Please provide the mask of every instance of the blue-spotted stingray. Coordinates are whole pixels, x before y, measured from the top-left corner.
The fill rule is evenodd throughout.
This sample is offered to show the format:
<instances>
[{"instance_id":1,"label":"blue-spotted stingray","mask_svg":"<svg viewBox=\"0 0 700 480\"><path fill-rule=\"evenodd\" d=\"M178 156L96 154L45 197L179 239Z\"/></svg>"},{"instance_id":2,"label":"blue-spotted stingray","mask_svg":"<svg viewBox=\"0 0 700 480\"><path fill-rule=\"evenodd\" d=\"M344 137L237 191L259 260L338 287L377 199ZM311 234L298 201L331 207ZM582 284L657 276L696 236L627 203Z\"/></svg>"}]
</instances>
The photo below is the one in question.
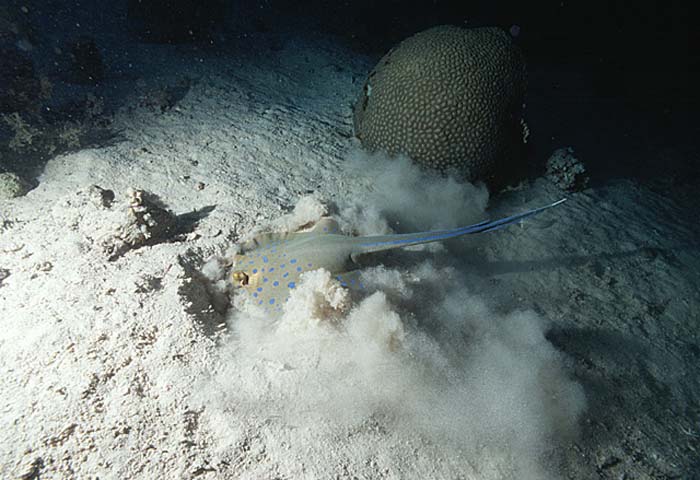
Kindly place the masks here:
<instances>
[{"instance_id":1,"label":"blue-spotted stingray","mask_svg":"<svg viewBox=\"0 0 700 480\"><path fill-rule=\"evenodd\" d=\"M468 226L451 229L405 234L362 236L355 237L339 234L337 224L331 218L322 218L311 231L288 233L268 233L260 235L242 246L241 252L235 255L232 277L235 286L248 292L255 303L262 306L269 312L281 312L283 303L289 298L290 291L297 286L302 273L322 268L328 271L345 287L364 288L356 273L358 257L369 253L444 240L469 234L490 232L518 222L562 203L567 199L562 199L554 203L493 221L487 220Z\"/></svg>"}]
</instances>

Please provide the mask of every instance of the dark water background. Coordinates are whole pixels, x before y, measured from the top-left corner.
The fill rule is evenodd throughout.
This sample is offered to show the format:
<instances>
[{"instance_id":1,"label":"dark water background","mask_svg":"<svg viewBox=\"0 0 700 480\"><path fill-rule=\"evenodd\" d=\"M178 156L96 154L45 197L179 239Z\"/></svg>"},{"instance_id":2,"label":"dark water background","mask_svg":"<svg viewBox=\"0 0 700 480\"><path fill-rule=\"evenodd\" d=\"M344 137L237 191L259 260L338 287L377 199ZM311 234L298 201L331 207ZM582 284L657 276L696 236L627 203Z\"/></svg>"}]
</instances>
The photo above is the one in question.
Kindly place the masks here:
<instances>
[{"instance_id":1,"label":"dark water background","mask_svg":"<svg viewBox=\"0 0 700 480\"><path fill-rule=\"evenodd\" d=\"M574 145L596 180L618 176L656 182L662 176L669 177L663 188L697 182L698 88L699 42L688 2L560 2L474 1L356 1L316 0L304 2L203 0L39 1L2 0L0 11L0 43L2 63L0 70L0 110L4 115L19 113L26 123L42 130L83 115L98 98L100 114L119 107L129 90L115 88L143 75L131 61L144 43L169 45L191 52L193 62L203 50L208 55L229 55L238 38L254 33L277 38L281 47L289 35L324 32L361 54L378 58L403 38L433 25L498 26L511 33L525 54L530 72L528 106L534 148L542 157L561 145ZM106 141L109 134L98 126L76 142L55 142L52 151L34 151L19 164L7 150L0 161L0 169L18 171L31 179L40 173L42 162L58 151ZM163 108L175 103L185 92L166 91ZM656 153L669 147L680 153L666 156L661 166ZM7 143L9 134L7 122L2 122L0 140Z\"/></svg>"}]
</instances>

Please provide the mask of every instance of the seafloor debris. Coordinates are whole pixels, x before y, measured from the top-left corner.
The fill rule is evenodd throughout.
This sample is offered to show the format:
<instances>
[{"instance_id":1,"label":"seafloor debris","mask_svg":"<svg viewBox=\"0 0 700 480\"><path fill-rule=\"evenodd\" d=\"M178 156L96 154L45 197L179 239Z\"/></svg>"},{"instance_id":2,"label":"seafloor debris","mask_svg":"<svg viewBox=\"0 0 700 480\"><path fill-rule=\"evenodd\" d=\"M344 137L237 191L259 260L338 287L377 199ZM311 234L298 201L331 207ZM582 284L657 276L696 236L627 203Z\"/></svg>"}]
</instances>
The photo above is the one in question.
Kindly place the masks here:
<instances>
[{"instance_id":1,"label":"seafloor debris","mask_svg":"<svg viewBox=\"0 0 700 480\"><path fill-rule=\"evenodd\" d=\"M10 270L4 268L0 268L0 287L4 286L3 285L3 281L9 277L11 273Z\"/></svg>"},{"instance_id":2,"label":"seafloor debris","mask_svg":"<svg viewBox=\"0 0 700 480\"><path fill-rule=\"evenodd\" d=\"M102 247L112 261L117 259L129 250L154 243L168 237L176 231L177 218L154 194L141 190L129 189L128 194L128 205L126 221L120 225L115 233L104 238L102 242Z\"/></svg>"},{"instance_id":3,"label":"seafloor debris","mask_svg":"<svg viewBox=\"0 0 700 480\"><path fill-rule=\"evenodd\" d=\"M571 192L584 190L587 187L590 179L584 165L579 159L575 157L573 148L569 147L556 149L547 162L546 169L546 177L562 189Z\"/></svg>"},{"instance_id":4,"label":"seafloor debris","mask_svg":"<svg viewBox=\"0 0 700 480\"><path fill-rule=\"evenodd\" d=\"M94 205L101 208L110 208L114 202L115 196L113 191L108 189L104 189L96 185L91 185L88 189L88 193Z\"/></svg>"},{"instance_id":5,"label":"seafloor debris","mask_svg":"<svg viewBox=\"0 0 700 480\"><path fill-rule=\"evenodd\" d=\"M16 174L9 172L0 173L0 199L6 199L13 198L25 195L31 188L29 184Z\"/></svg>"}]
</instances>

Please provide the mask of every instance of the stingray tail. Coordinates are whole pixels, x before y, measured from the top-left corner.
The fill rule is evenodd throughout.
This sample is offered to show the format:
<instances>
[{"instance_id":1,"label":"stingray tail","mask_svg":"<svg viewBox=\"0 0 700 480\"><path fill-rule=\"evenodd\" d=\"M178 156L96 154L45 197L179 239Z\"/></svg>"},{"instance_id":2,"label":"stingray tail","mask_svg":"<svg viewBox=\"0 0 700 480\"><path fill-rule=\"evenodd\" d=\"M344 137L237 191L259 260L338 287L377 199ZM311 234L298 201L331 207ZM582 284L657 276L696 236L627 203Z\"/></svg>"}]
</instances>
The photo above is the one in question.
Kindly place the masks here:
<instances>
[{"instance_id":1,"label":"stingray tail","mask_svg":"<svg viewBox=\"0 0 700 480\"><path fill-rule=\"evenodd\" d=\"M447 230L431 231L418 233L364 237L362 242L356 244L357 254L362 254L432 242L444 240L469 234L483 233L493 231L521 221L526 218L538 214L543 211L563 203L567 199L562 199L551 204L493 221L486 220L472 225Z\"/></svg>"}]
</instances>

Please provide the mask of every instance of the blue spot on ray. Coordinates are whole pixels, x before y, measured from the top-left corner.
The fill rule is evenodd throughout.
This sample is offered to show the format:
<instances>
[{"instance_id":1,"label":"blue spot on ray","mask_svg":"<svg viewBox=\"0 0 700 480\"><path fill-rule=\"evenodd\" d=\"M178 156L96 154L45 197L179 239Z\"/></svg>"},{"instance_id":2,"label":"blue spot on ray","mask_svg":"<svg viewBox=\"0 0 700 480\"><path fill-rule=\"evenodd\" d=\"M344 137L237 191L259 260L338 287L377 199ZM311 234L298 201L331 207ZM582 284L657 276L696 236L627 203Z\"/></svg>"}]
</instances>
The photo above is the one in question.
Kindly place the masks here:
<instances>
[{"instance_id":1,"label":"blue spot on ray","mask_svg":"<svg viewBox=\"0 0 700 480\"><path fill-rule=\"evenodd\" d=\"M253 269L252 273L254 274L258 272L258 269Z\"/></svg>"},{"instance_id":2,"label":"blue spot on ray","mask_svg":"<svg viewBox=\"0 0 700 480\"><path fill-rule=\"evenodd\" d=\"M271 305L275 303L275 299L273 297L269 302Z\"/></svg>"},{"instance_id":3,"label":"blue spot on ray","mask_svg":"<svg viewBox=\"0 0 700 480\"><path fill-rule=\"evenodd\" d=\"M291 259L290 262L291 263L293 264L297 262L297 260L295 259Z\"/></svg>"},{"instance_id":4,"label":"blue spot on ray","mask_svg":"<svg viewBox=\"0 0 700 480\"><path fill-rule=\"evenodd\" d=\"M295 288L296 284L295 286L295 282L290 282L288 285L289 288L291 289Z\"/></svg>"},{"instance_id":5,"label":"blue spot on ray","mask_svg":"<svg viewBox=\"0 0 700 480\"><path fill-rule=\"evenodd\" d=\"M288 277L289 273L290 272L285 272L283 276L283 278L284 278Z\"/></svg>"},{"instance_id":6,"label":"blue spot on ray","mask_svg":"<svg viewBox=\"0 0 700 480\"><path fill-rule=\"evenodd\" d=\"M279 283L280 282L277 281L273 282L273 286L275 286L275 287L279 285Z\"/></svg>"},{"instance_id":7,"label":"blue spot on ray","mask_svg":"<svg viewBox=\"0 0 700 480\"><path fill-rule=\"evenodd\" d=\"M263 290L262 287L258 287L257 290L259 292L261 292Z\"/></svg>"}]
</instances>

